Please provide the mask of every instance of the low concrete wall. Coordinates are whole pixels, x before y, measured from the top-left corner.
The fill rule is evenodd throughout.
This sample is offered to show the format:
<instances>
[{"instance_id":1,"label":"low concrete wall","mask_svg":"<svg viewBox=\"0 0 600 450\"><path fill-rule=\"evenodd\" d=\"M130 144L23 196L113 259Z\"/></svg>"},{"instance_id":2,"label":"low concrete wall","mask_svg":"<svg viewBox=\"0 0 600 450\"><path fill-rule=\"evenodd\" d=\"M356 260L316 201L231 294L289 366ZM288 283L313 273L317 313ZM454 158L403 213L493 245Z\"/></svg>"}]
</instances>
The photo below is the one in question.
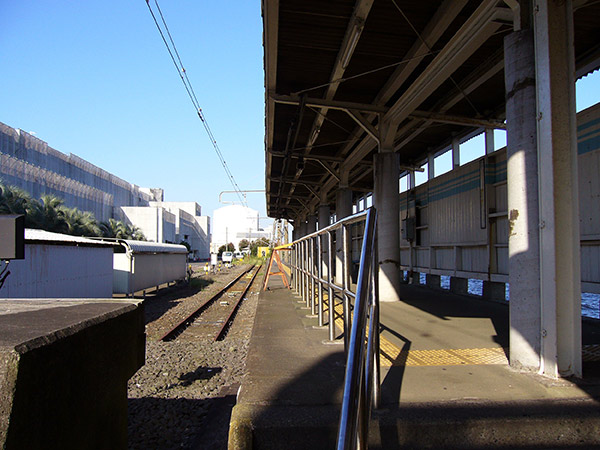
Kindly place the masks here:
<instances>
[{"instance_id":1,"label":"low concrete wall","mask_svg":"<svg viewBox=\"0 0 600 450\"><path fill-rule=\"evenodd\" d=\"M145 337L143 308L141 304L111 300L37 300L8 301L0 303L0 448L7 449L59 448L63 449L127 449L127 381L145 362Z\"/></svg>"}]
</instances>

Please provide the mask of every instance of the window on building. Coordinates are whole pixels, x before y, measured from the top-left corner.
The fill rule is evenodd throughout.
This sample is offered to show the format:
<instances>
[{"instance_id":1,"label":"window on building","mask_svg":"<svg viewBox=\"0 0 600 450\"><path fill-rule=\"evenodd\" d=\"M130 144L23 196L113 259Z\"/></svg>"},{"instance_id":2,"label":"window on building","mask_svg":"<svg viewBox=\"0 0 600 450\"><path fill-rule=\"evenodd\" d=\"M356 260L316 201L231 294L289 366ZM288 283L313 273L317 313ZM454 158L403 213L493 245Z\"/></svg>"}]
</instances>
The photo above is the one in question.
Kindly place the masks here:
<instances>
[{"instance_id":1,"label":"window on building","mask_svg":"<svg viewBox=\"0 0 600 450\"><path fill-rule=\"evenodd\" d=\"M423 164L419 167L424 170L421 172L416 171L415 174L415 186L418 186L428 181L428 163Z\"/></svg>"},{"instance_id":2,"label":"window on building","mask_svg":"<svg viewBox=\"0 0 600 450\"><path fill-rule=\"evenodd\" d=\"M460 155L460 165L463 165L480 157L485 155L485 135L486 134L482 133L466 141L461 143L459 147Z\"/></svg>"},{"instance_id":3,"label":"window on building","mask_svg":"<svg viewBox=\"0 0 600 450\"><path fill-rule=\"evenodd\" d=\"M507 140L507 134L506 130L499 129L495 129L494 132L494 150L497 150L502 148L506 146Z\"/></svg>"},{"instance_id":4,"label":"window on building","mask_svg":"<svg viewBox=\"0 0 600 450\"><path fill-rule=\"evenodd\" d=\"M434 158L434 173L438 176L448 172L452 169L452 152L449 148L447 151L439 155Z\"/></svg>"},{"instance_id":5,"label":"window on building","mask_svg":"<svg viewBox=\"0 0 600 450\"><path fill-rule=\"evenodd\" d=\"M409 187L409 177L408 173L407 173L400 177L399 182L399 192L401 193L407 191Z\"/></svg>"},{"instance_id":6,"label":"window on building","mask_svg":"<svg viewBox=\"0 0 600 450\"><path fill-rule=\"evenodd\" d=\"M576 81L575 89L576 99L576 111L578 112L583 110L600 102L600 71L597 70Z\"/></svg>"}]
</instances>

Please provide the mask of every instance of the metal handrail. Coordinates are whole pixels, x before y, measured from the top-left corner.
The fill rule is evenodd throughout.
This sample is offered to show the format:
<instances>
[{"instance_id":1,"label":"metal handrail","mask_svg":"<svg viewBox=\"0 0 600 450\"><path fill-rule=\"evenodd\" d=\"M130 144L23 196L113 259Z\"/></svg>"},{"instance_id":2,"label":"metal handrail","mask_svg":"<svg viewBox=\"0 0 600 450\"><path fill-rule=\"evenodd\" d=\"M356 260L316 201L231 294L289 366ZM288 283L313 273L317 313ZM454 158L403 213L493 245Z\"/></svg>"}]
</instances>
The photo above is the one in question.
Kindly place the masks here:
<instances>
[{"instance_id":1,"label":"metal handrail","mask_svg":"<svg viewBox=\"0 0 600 450\"><path fill-rule=\"evenodd\" d=\"M329 340L335 340L334 310L335 302L334 290L343 297L344 341L347 359L344 383L344 391L337 445L337 450L360 448L366 448L368 437L368 425L371 407L378 408L380 395L379 326L379 313L376 242L376 210L372 207L365 211L352 215L318 231L296 240L292 245L291 263L294 271L293 287L302 297L313 314L318 313L320 327L324 325L323 308L323 288L327 287L329 303L328 309ZM356 293L351 291L349 280L350 251L348 234L349 226L362 221L366 222L361 251ZM332 233L341 230L342 248L342 282L340 286L333 281L333 240ZM354 318L351 314L350 299L354 299ZM326 252L322 241L327 237Z\"/></svg>"}]
</instances>

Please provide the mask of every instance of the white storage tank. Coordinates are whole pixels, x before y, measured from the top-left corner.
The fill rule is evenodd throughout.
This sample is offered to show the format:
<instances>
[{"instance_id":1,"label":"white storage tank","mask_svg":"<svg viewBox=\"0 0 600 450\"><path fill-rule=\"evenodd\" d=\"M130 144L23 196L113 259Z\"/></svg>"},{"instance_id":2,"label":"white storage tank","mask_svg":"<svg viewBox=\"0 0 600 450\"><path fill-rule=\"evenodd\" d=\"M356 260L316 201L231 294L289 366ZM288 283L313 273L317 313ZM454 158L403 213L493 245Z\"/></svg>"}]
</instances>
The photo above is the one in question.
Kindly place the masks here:
<instances>
[{"instance_id":1,"label":"white storage tank","mask_svg":"<svg viewBox=\"0 0 600 450\"><path fill-rule=\"evenodd\" d=\"M185 279L187 266L187 248L181 245L118 239L119 248L115 250L113 264L114 268L113 289L114 294L122 294L133 295L133 293L166 283Z\"/></svg>"}]
</instances>

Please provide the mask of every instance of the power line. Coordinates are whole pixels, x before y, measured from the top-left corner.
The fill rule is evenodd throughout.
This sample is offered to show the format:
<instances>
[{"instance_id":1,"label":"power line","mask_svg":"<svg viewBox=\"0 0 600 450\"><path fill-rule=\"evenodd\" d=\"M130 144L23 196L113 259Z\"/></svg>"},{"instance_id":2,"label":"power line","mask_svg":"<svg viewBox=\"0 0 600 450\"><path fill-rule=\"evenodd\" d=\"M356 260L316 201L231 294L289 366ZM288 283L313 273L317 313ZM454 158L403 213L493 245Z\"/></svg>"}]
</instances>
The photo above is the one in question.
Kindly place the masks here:
<instances>
[{"instance_id":1,"label":"power line","mask_svg":"<svg viewBox=\"0 0 600 450\"><path fill-rule=\"evenodd\" d=\"M152 8L148 0L146 0L146 4L161 37L168 51L172 61L186 90L189 98L195 109L198 116L201 121L217 155L234 189L243 205L247 206L246 200L244 199L241 191L226 162L215 138L203 113L179 54L157 0L155 0L155 4L161 18L165 30L171 44L169 44Z\"/></svg>"}]
</instances>

